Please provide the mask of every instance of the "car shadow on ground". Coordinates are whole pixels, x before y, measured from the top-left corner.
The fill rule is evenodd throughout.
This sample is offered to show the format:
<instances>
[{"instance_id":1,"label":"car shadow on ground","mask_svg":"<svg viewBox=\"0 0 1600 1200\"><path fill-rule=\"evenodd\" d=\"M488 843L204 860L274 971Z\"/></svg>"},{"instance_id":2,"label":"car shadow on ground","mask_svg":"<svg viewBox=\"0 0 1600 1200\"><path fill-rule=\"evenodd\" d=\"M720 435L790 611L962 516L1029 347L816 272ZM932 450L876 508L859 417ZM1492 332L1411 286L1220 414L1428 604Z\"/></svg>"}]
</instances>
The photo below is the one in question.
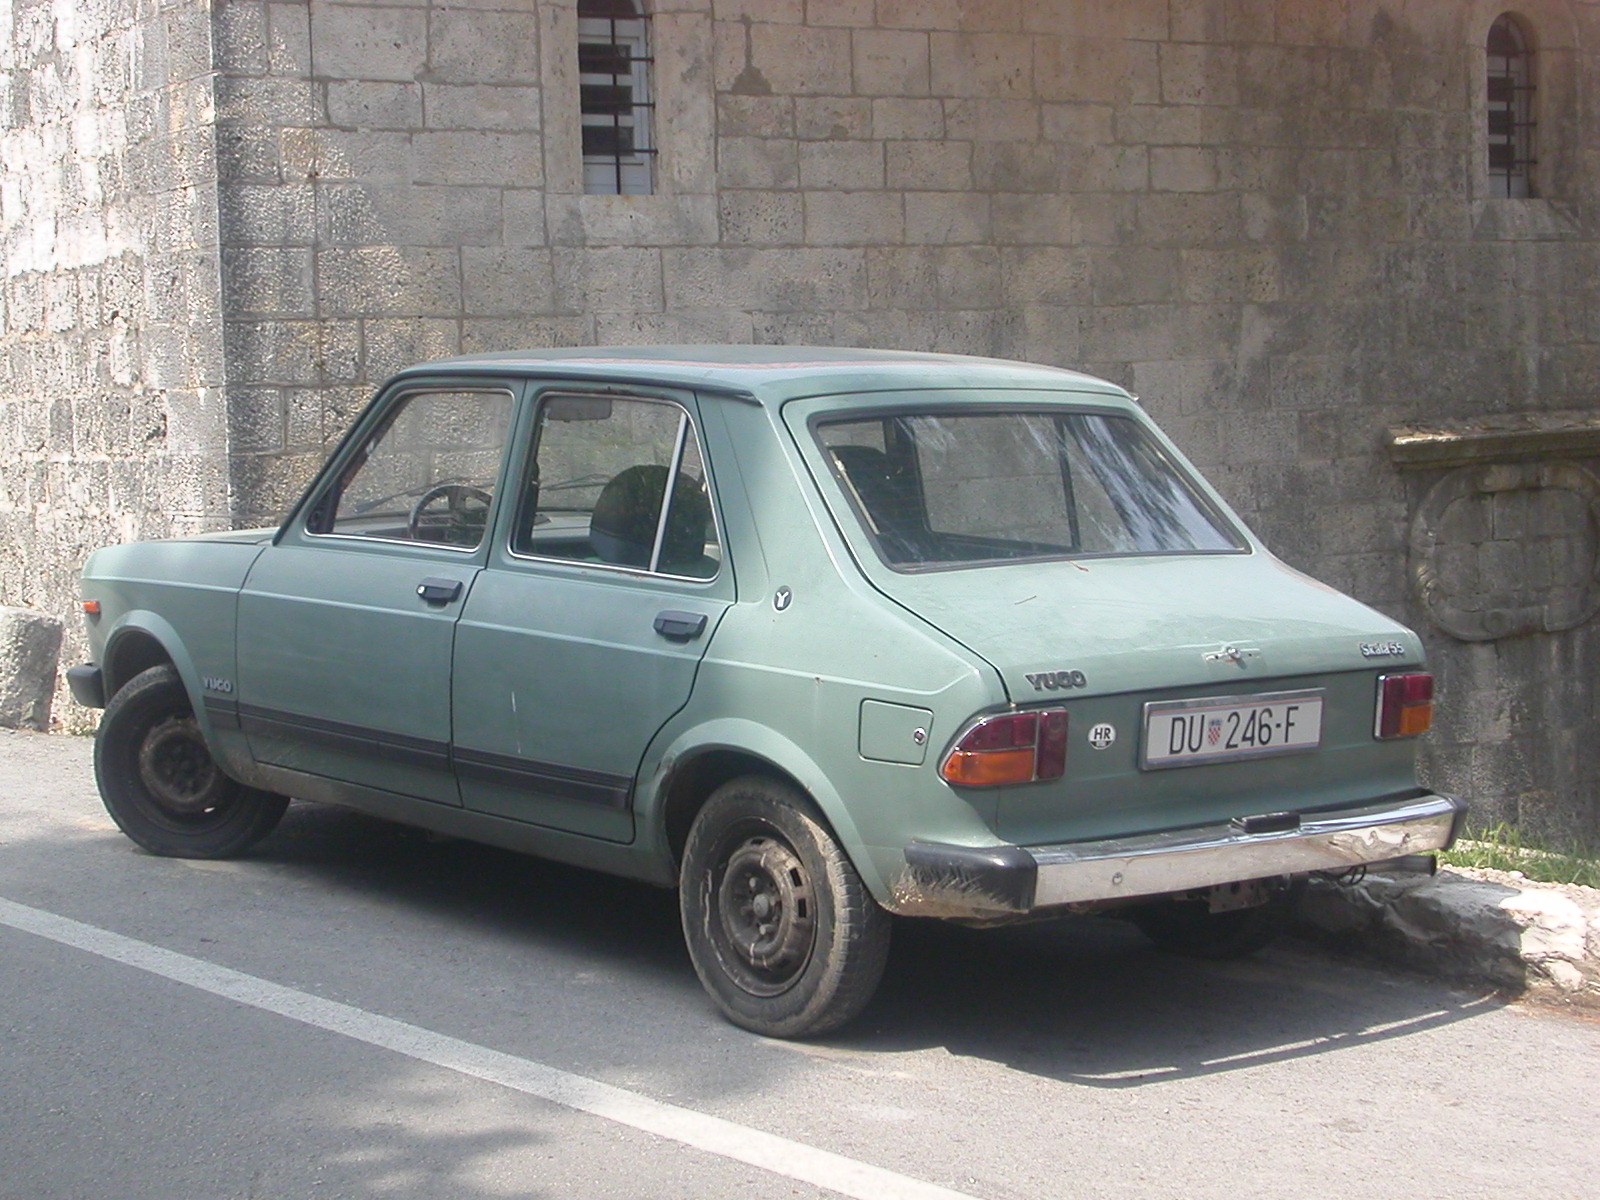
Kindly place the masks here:
<instances>
[{"instance_id":1,"label":"car shadow on ground","mask_svg":"<svg viewBox=\"0 0 1600 1200\"><path fill-rule=\"evenodd\" d=\"M933 1046L1053 1079L1101 1088L1127 1088L1305 1058L1419 1033L1485 1014L1505 1003L1491 993L1462 991L1425 979L1394 974L1291 939L1252 958L1233 962L1200 961L1157 950L1126 922L1105 918L1080 918L978 931L935 921L897 920L888 968L878 994L858 1021L823 1042L859 1053L902 1053ZM580 953L688 1003L707 1007L682 944L675 896L667 890L452 839L444 839L349 811L295 804L283 826L251 855L253 861L491 932L513 943Z\"/></svg>"},{"instance_id":2,"label":"car shadow on ground","mask_svg":"<svg viewBox=\"0 0 1600 1200\"><path fill-rule=\"evenodd\" d=\"M1102 916L983 930L902 920L883 987L862 1021L840 1039L862 1050L902 1051L931 1045L1057 1080L1102 1088L1131 1088L1311 1057L1423 1032L1484 1014L1505 1003L1492 993L1456 991L1441 984L1331 957L1319 947L1290 938L1248 959L1220 962L1192 959L1157 949L1128 923Z\"/></svg>"},{"instance_id":3,"label":"car shadow on ground","mask_svg":"<svg viewBox=\"0 0 1600 1200\"><path fill-rule=\"evenodd\" d=\"M422 908L516 941L581 952L668 981L685 977L698 989L681 937L675 893L662 888L425 831L328 805L295 803L278 829L250 853L249 860L406 906Z\"/></svg>"}]
</instances>

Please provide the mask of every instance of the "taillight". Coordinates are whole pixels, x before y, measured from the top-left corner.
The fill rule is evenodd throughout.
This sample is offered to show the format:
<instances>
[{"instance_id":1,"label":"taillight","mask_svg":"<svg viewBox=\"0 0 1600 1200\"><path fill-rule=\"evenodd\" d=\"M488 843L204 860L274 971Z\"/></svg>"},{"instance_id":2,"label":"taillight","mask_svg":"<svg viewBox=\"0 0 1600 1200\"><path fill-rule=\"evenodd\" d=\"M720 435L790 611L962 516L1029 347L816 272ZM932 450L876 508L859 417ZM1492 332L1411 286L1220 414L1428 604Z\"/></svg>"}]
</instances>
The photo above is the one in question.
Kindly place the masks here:
<instances>
[{"instance_id":1,"label":"taillight","mask_svg":"<svg viewBox=\"0 0 1600 1200\"><path fill-rule=\"evenodd\" d=\"M1426 732L1431 726L1433 689L1433 676L1425 672L1379 676L1374 734L1379 739L1389 739L1413 736Z\"/></svg>"},{"instance_id":2,"label":"taillight","mask_svg":"<svg viewBox=\"0 0 1600 1200\"><path fill-rule=\"evenodd\" d=\"M974 723L945 757L940 768L941 777L953 784L972 787L995 786L1058 778L1064 773L1067 741L1068 715L1062 708L998 714Z\"/></svg>"}]
</instances>

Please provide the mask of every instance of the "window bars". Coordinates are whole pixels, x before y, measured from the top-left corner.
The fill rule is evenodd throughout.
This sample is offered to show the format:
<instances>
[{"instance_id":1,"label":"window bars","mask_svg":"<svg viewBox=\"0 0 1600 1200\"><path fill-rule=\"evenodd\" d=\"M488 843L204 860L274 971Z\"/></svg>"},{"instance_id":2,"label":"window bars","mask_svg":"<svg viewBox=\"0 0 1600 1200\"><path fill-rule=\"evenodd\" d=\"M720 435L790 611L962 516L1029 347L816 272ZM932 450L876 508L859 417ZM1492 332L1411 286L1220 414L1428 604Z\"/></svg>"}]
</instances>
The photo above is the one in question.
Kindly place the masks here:
<instances>
[{"instance_id":1,"label":"window bars","mask_svg":"<svg viewBox=\"0 0 1600 1200\"><path fill-rule=\"evenodd\" d=\"M648 20L633 0L579 0L577 32L584 192L594 194L649 194L652 190L652 160L656 152L651 140L654 109L650 72L653 61L648 46Z\"/></svg>"},{"instance_id":2,"label":"window bars","mask_svg":"<svg viewBox=\"0 0 1600 1200\"><path fill-rule=\"evenodd\" d=\"M1533 56L1528 39L1518 20L1505 13L1492 24L1486 44L1487 132L1488 167L1491 195L1507 198L1526 198L1534 196L1532 169L1537 163L1534 153L1534 85Z\"/></svg>"}]
</instances>

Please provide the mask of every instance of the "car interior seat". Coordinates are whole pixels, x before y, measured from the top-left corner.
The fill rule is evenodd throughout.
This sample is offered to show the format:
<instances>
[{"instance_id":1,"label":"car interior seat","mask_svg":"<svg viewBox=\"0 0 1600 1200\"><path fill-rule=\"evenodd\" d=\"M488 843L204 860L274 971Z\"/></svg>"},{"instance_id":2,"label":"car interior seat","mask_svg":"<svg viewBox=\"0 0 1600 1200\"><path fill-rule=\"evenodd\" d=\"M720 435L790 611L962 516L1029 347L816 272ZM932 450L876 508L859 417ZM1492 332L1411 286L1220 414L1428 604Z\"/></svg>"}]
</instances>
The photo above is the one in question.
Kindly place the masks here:
<instances>
[{"instance_id":1,"label":"car interior seat","mask_svg":"<svg viewBox=\"0 0 1600 1200\"><path fill-rule=\"evenodd\" d=\"M590 521L590 543L601 562L648 569L660 518L667 468L660 465L636 465L627 468L608 481L597 499ZM715 573L715 563L705 556L706 533L712 511L702 485L688 474L677 473L657 567L661 572L703 578Z\"/></svg>"}]
</instances>

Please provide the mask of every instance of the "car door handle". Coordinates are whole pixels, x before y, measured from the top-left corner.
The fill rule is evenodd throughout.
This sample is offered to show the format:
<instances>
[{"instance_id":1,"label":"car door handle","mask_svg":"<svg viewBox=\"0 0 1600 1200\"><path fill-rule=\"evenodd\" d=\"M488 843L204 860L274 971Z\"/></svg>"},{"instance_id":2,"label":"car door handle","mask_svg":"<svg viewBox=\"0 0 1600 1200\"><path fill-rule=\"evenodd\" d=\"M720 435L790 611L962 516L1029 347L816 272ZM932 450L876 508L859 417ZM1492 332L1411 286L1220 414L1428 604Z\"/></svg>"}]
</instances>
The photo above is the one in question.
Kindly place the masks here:
<instances>
[{"instance_id":1,"label":"car door handle","mask_svg":"<svg viewBox=\"0 0 1600 1200\"><path fill-rule=\"evenodd\" d=\"M701 635L708 621L704 614L671 610L666 610L657 614L654 621L654 631L672 641L689 641Z\"/></svg>"},{"instance_id":2,"label":"car door handle","mask_svg":"<svg viewBox=\"0 0 1600 1200\"><path fill-rule=\"evenodd\" d=\"M428 577L421 581L416 590L418 595L429 605L444 605L456 600L460 595L463 587L462 582L458 580L436 577Z\"/></svg>"}]
</instances>

